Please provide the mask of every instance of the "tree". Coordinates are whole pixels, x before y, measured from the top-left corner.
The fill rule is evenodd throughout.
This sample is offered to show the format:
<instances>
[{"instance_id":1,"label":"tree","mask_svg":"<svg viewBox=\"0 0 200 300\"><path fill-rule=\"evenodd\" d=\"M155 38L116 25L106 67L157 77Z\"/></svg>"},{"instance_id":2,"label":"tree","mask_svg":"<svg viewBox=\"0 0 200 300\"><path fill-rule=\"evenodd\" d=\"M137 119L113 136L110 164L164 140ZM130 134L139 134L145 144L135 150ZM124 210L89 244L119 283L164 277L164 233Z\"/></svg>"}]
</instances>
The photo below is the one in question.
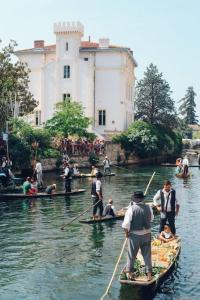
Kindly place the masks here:
<instances>
[{"instance_id":1,"label":"tree","mask_svg":"<svg viewBox=\"0 0 200 300\"><path fill-rule=\"evenodd\" d=\"M196 106L195 99L196 94L193 87L188 87L185 97L183 98L179 101L181 104L179 108L179 113L182 117L186 124L197 124L198 122L195 110Z\"/></svg>"},{"instance_id":2,"label":"tree","mask_svg":"<svg viewBox=\"0 0 200 300\"><path fill-rule=\"evenodd\" d=\"M84 112L83 108L80 103L74 102L64 101L56 104L56 110L53 117L46 122L46 128L54 135L66 136L71 135L77 135L80 137L87 137L88 135L87 129L91 122L90 119L84 116Z\"/></svg>"},{"instance_id":3,"label":"tree","mask_svg":"<svg viewBox=\"0 0 200 300\"><path fill-rule=\"evenodd\" d=\"M4 130L6 125L6 121L12 116L13 117L22 116L31 113L37 105L37 101L33 97L29 90L28 84L29 82L29 70L26 64L18 61L15 63L12 62L12 55L14 54L14 50L17 45L15 41L11 41L8 46L2 48L0 52L0 106L1 113L0 116L0 130Z\"/></svg>"},{"instance_id":4,"label":"tree","mask_svg":"<svg viewBox=\"0 0 200 300\"><path fill-rule=\"evenodd\" d=\"M128 129L127 131L121 134L114 137L113 140L114 142L121 143L122 148L128 153L132 153L137 156L142 158L149 157L154 157L158 155L168 155L177 154L181 153L182 147L182 141L181 136L173 131L169 128L165 128L159 125L153 125L149 123L140 120L134 122Z\"/></svg>"},{"instance_id":5,"label":"tree","mask_svg":"<svg viewBox=\"0 0 200 300\"><path fill-rule=\"evenodd\" d=\"M176 126L176 115L174 102L171 97L171 93L170 87L166 80L163 77L162 73L159 73L158 68L151 63L144 74L144 78L139 81L136 88L136 99L135 103L136 107L136 112L135 116L136 118L147 122L153 124L157 124L172 128Z\"/></svg>"}]
</instances>

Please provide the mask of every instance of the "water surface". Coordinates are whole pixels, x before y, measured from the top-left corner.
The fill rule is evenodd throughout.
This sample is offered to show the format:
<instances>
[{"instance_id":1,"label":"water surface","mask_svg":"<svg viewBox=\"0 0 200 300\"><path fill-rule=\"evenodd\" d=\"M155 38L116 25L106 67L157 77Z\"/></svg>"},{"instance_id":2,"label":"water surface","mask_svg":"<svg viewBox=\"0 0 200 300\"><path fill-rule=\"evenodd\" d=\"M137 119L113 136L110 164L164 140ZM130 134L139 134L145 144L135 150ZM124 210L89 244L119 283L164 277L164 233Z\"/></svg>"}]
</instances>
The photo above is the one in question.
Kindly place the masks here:
<instances>
[{"instance_id":1,"label":"water surface","mask_svg":"<svg viewBox=\"0 0 200 300\"><path fill-rule=\"evenodd\" d=\"M38 300L93 300L100 299L106 288L110 279L124 240L124 234L121 228L121 221L109 223L92 225L82 224L76 221L64 231L59 230L62 223L69 221L87 208L91 204L90 193L91 179L87 178L73 181L74 188L86 188L86 193L69 197L58 197L53 199L49 198L33 200L28 199L0 202L0 234L1 238L0 251L0 300ZM120 208L128 205L133 190L144 190L154 170L157 172L148 192L149 201L167 178L171 180L176 191L181 205L180 214L176 221L177 231L182 236L182 249L178 263L174 271L162 285L153 299L199 299L200 289L200 260L198 260L200 239L200 210L199 179L200 171L197 167L192 169L193 176L186 181L174 177L175 169L163 167L134 167L127 169L115 168L116 176L103 179L104 200L112 198L116 207ZM152 299L148 290L138 289L127 287L122 289L118 281L118 276L127 257L125 253L107 299L133 300L138 299ZM55 182L61 187L63 182L57 174L46 174L46 183ZM157 233L159 220L157 216L153 223L153 232Z\"/></svg>"}]
</instances>

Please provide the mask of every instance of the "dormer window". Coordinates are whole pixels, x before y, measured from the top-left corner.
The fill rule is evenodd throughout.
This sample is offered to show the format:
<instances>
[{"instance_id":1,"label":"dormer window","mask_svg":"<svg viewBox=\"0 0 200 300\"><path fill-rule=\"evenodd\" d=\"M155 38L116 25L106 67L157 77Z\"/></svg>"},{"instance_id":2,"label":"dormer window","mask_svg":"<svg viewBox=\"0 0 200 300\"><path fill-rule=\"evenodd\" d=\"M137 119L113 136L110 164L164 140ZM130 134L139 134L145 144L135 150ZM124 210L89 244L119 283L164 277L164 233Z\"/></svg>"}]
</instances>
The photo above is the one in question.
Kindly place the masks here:
<instances>
[{"instance_id":1,"label":"dormer window","mask_svg":"<svg viewBox=\"0 0 200 300\"><path fill-rule=\"evenodd\" d=\"M65 50L68 51L69 46L67 41L65 45Z\"/></svg>"}]
</instances>

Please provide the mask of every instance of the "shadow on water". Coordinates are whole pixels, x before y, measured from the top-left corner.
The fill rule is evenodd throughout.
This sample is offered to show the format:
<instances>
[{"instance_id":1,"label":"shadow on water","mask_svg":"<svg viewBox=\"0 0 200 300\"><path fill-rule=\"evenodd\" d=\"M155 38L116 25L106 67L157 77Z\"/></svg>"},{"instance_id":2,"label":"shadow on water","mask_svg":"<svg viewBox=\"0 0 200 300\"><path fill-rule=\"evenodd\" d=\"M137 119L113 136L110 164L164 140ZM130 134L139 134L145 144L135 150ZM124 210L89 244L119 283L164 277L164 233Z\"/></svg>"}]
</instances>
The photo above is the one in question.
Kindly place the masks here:
<instances>
[{"instance_id":1,"label":"shadow on water","mask_svg":"<svg viewBox=\"0 0 200 300\"><path fill-rule=\"evenodd\" d=\"M155 294L151 289L151 288L146 287L140 288L142 287L138 287L128 286L122 285L120 289L120 291L119 300L149 300L153 299L153 298Z\"/></svg>"}]
</instances>

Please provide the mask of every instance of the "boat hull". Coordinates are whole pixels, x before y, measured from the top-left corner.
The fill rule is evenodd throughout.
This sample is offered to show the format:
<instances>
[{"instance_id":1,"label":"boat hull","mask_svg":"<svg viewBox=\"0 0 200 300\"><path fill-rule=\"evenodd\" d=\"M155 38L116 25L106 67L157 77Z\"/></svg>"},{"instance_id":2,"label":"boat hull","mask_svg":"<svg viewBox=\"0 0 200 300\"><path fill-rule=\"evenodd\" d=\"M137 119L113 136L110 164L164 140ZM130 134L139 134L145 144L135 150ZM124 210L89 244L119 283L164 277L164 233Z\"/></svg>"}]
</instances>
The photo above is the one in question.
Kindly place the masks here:
<instances>
[{"instance_id":1,"label":"boat hull","mask_svg":"<svg viewBox=\"0 0 200 300\"><path fill-rule=\"evenodd\" d=\"M67 192L62 191L55 193L50 194L44 193L38 193L35 195L27 195L20 193L10 193L0 194L0 199L5 199L9 200L16 199L33 198L55 197L60 196L67 196L74 195L85 192L85 189L79 189L77 190L73 190L70 192L65 193Z\"/></svg>"},{"instance_id":2,"label":"boat hull","mask_svg":"<svg viewBox=\"0 0 200 300\"><path fill-rule=\"evenodd\" d=\"M136 280L127 280L121 279L119 278L120 283L123 285L137 286L144 287L148 287L155 291L170 274L173 270L176 264L178 258L180 254L181 248L180 238L177 238L178 243L178 247L176 250L176 256L175 254L172 260L169 264L167 268L156 277L155 275L151 281L143 280L137 280L137 277Z\"/></svg>"}]
</instances>

